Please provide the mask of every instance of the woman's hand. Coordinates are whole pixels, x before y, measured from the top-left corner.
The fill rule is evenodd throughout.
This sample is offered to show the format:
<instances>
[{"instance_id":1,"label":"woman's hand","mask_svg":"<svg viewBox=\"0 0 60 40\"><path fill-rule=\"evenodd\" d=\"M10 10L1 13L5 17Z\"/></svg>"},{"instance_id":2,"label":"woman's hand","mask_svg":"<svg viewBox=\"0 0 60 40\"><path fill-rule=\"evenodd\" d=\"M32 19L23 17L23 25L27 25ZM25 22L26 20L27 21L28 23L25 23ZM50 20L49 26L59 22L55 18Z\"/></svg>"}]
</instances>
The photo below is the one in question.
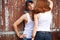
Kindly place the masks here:
<instances>
[{"instance_id":1,"label":"woman's hand","mask_svg":"<svg viewBox=\"0 0 60 40\"><path fill-rule=\"evenodd\" d=\"M49 0L47 1L51 4L49 6L51 9L52 11L53 5L53 1L51 0Z\"/></svg>"},{"instance_id":2,"label":"woman's hand","mask_svg":"<svg viewBox=\"0 0 60 40\"><path fill-rule=\"evenodd\" d=\"M34 40L35 36L32 36L32 40Z\"/></svg>"},{"instance_id":3,"label":"woman's hand","mask_svg":"<svg viewBox=\"0 0 60 40\"><path fill-rule=\"evenodd\" d=\"M52 0L47 0L50 1Z\"/></svg>"},{"instance_id":4,"label":"woman's hand","mask_svg":"<svg viewBox=\"0 0 60 40\"><path fill-rule=\"evenodd\" d=\"M48 2L52 2L52 0L48 0Z\"/></svg>"},{"instance_id":5,"label":"woman's hand","mask_svg":"<svg viewBox=\"0 0 60 40\"><path fill-rule=\"evenodd\" d=\"M26 34L22 34L21 36L20 34L20 38L26 38Z\"/></svg>"},{"instance_id":6,"label":"woman's hand","mask_svg":"<svg viewBox=\"0 0 60 40\"><path fill-rule=\"evenodd\" d=\"M34 40L34 38L31 39Z\"/></svg>"}]
</instances>

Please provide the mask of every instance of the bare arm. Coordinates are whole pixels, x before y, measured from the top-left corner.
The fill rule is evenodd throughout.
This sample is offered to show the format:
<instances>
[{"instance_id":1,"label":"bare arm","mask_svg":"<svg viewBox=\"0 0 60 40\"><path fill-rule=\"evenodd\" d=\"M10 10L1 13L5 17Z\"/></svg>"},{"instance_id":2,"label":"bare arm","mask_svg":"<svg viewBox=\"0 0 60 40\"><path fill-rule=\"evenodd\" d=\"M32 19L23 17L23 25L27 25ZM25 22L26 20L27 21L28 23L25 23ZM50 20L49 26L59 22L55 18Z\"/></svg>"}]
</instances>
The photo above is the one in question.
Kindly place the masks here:
<instances>
[{"instance_id":1,"label":"bare arm","mask_svg":"<svg viewBox=\"0 0 60 40\"><path fill-rule=\"evenodd\" d=\"M37 13L36 15L35 13L34 18L34 25L32 37L34 38L35 37L38 25Z\"/></svg>"},{"instance_id":2,"label":"bare arm","mask_svg":"<svg viewBox=\"0 0 60 40\"><path fill-rule=\"evenodd\" d=\"M16 33L19 38L20 35L18 31L17 25L18 25L24 20L25 16L25 14L23 15L15 22L14 22L13 26Z\"/></svg>"},{"instance_id":3,"label":"bare arm","mask_svg":"<svg viewBox=\"0 0 60 40\"><path fill-rule=\"evenodd\" d=\"M51 4L49 6L51 9L52 11L53 6L53 2L50 0L47 1Z\"/></svg>"}]
</instances>

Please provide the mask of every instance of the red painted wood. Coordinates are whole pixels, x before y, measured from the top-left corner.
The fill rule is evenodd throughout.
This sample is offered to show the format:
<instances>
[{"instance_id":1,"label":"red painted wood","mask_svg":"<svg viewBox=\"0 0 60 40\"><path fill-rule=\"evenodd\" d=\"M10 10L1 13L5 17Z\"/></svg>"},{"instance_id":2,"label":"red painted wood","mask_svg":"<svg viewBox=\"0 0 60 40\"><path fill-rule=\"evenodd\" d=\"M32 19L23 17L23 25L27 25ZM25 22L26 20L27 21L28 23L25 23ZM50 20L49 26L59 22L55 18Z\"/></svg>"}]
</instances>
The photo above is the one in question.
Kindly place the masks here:
<instances>
[{"instance_id":1,"label":"red painted wood","mask_svg":"<svg viewBox=\"0 0 60 40\"><path fill-rule=\"evenodd\" d=\"M7 31L8 32L13 31L14 33L13 24L22 14L24 14L25 7L24 4L25 6L25 1L21 0L7 0L7 3L4 3L4 0L2 0L2 15L3 25L1 25L0 29L1 31L0 32L6 32ZM60 26L60 0L53 0L54 6L52 11L54 16L54 21L57 28L59 28ZM23 40L19 38L15 35L17 34L1 34L0 36L0 40ZM60 32L52 32L51 36L52 34L52 40L60 40ZM9 16L8 17L9 23L8 27L5 26L5 22L6 24L5 19L5 13L6 9L5 11L6 6L8 8ZM20 26L19 24L18 26L18 30L21 31L23 30L23 21ZM8 30L5 29L8 28ZM56 14L57 13L59 14Z\"/></svg>"}]
</instances>

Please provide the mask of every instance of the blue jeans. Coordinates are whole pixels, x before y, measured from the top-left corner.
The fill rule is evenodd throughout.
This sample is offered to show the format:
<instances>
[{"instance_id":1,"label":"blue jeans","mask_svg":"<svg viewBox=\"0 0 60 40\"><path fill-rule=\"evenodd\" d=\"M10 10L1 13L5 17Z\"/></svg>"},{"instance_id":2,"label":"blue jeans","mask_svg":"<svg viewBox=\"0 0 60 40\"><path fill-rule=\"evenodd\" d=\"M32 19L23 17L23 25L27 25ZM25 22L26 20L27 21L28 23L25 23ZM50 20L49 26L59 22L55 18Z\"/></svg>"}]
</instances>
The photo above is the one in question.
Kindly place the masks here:
<instances>
[{"instance_id":1,"label":"blue jeans","mask_svg":"<svg viewBox=\"0 0 60 40\"><path fill-rule=\"evenodd\" d=\"M22 40L31 40L31 38L25 38Z\"/></svg>"},{"instance_id":2,"label":"blue jeans","mask_svg":"<svg viewBox=\"0 0 60 40\"><path fill-rule=\"evenodd\" d=\"M51 40L51 36L50 32L49 32L37 31L36 35L34 40Z\"/></svg>"}]
</instances>

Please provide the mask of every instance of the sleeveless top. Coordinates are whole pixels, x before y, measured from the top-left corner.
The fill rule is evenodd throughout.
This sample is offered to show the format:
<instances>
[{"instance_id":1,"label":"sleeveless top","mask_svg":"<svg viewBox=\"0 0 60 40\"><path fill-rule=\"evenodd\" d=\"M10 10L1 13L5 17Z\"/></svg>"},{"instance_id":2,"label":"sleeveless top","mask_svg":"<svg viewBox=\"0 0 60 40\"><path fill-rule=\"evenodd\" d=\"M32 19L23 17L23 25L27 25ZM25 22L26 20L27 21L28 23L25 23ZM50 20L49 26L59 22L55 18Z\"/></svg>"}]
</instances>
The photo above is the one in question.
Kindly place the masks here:
<instances>
[{"instance_id":1,"label":"sleeveless top","mask_svg":"<svg viewBox=\"0 0 60 40\"><path fill-rule=\"evenodd\" d=\"M38 24L37 31L46 31L50 32L51 30L50 29L52 21L52 15L51 11L50 11L43 13L39 13L40 17L39 15Z\"/></svg>"},{"instance_id":2,"label":"sleeveless top","mask_svg":"<svg viewBox=\"0 0 60 40\"><path fill-rule=\"evenodd\" d=\"M24 31L23 34L26 34L26 38L32 38L32 34L33 26L34 25L33 21L32 21L30 16L29 13L26 13L26 15L28 19L28 21L25 25Z\"/></svg>"}]
</instances>

